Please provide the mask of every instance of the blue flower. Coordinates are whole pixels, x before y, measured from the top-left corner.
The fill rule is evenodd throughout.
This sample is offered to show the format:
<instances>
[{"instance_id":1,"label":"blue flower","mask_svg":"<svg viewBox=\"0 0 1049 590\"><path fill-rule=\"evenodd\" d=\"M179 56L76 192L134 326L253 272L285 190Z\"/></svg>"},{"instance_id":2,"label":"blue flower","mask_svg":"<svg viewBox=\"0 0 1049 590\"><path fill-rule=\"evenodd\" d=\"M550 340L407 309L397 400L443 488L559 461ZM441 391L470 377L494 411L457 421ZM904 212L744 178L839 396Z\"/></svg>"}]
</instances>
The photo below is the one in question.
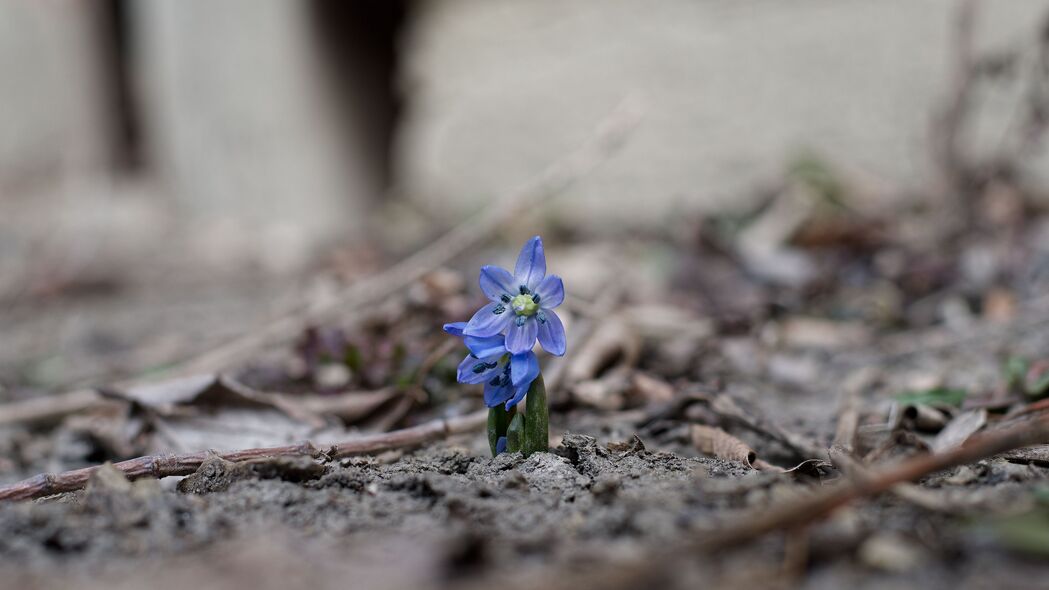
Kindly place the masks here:
<instances>
[{"instance_id":1,"label":"blue flower","mask_svg":"<svg viewBox=\"0 0 1049 590\"><path fill-rule=\"evenodd\" d=\"M531 351L537 339L545 351L558 356L564 355L566 347L565 331L561 320L553 310L564 301L564 289L562 279L555 275L546 275L546 262L541 238L537 236L529 240L522 249L516 263L514 274L498 266L483 266L480 273L480 287L491 302L483 307L470 319L464 330L466 337L493 337L504 332L507 351L515 355Z\"/></svg>"},{"instance_id":2,"label":"blue flower","mask_svg":"<svg viewBox=\"0 0 1049 590\"><path fill-rule=\"evenodd\" d=\"M464 338L464 342L470 352L459 365L457 372L457 380L462 383L471 384L484 383L484 397L487 407L495 407L501 404L508 410L519 403L526 395L530 386L539 373L539 362L532 350L512 355L506 350L504 336L500 334L482 337L464 335L465 322L444 324L444 329L447 333Z\"/></svg>"}]
</instances>

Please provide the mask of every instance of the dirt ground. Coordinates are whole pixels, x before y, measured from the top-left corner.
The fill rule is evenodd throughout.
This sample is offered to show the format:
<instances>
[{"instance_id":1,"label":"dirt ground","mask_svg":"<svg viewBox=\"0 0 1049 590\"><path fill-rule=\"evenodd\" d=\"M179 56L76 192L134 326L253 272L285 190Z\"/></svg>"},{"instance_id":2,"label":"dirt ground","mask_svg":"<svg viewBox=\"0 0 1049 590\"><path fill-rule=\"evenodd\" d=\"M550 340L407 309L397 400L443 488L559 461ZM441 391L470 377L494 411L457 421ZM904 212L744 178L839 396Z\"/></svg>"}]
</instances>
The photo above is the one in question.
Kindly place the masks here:
<instances>
[{"instance_id":1,"label":"dirt ground","mask_svg":"<svg viewBox=\"0 0 1049 590\"><path fill-rule=\"evenodd\" d=\"M893 493L856 503L801 531L771 534L736 547L700 553L688 550L691 541L747 515L807 494L843 476L828 465L804 474L763 471L742 463L701 456L689 442L687 427L698 415L651 407L608 412L578 407L554 415L555 449L524 459L518 454L490 458L480 435L465 435L412 452L398 451L319 464L309 459L273 459L238 466L215 458L178 483L148 479L130 483L113 469L96 473L85 491L0 507L0 571L12 588L286 587L289 579L303 587L330 588L552 587L715 587L890 588L1035 588L1044 583L1044 561L1009 549L994 532L994 519L1034 507L1033 494L1049 475L1045 451L1035 460L1001 456L929 476L921 483L928 496L923 506ZM1001 349L1034 355L1047 349L1044 311L1022 322L977 325L949 333L940 328L885 336L869 345L834 351L793 351L790 366L811 368L803 380L773 373L747 374L724 353L737 345L721 342L706 353L695 382L717 387L752 414L828 447L834 434L844 382L860 373L874 374L863 394L864 405L877 408L914 375L945 374L947 383L979 390L996 386ZM730 423L724 426L751 444L760 457L789 467L797 453L772 435ZM766 347L754 345L755 356L769 355ZM903 444L893 452L912 452Z\"/></svg>"}]
</instances>

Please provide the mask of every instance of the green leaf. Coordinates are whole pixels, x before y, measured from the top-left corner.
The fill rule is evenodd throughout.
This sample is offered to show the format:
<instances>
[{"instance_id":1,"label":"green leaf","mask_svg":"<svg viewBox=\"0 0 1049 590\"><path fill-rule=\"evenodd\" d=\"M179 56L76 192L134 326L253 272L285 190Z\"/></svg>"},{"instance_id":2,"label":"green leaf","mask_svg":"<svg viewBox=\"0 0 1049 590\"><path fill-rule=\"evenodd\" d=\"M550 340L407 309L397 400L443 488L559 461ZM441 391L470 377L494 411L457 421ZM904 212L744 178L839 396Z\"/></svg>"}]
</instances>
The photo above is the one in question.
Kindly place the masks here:
<instances>
[{"instance_id":1,"label":"green leaf","mask_svg":"<svg viewBox=\"0 0 1049 590\"><path fill-rule=\"evenodd\" d=\"M522 451L525 422L523 414L516 414L511 421L506 433L507 441L507 446L506 450L511 453Z\"/></svg>"},{"instance_id":2,"label":"green leaf","mask_svg":"<svg viewBox=\"0 0 1049 590\"><path fill-rule=\"evenodd\" d=\"M541 374L532 382L526 399L524 433L522 444L522 452L526 457L536 452L547 452L549 441L549 418L545 385Z\"/></svg>"},{"instance_id":3,"label":"green leaf","mask_svg":"<svg viewBox=\"0 0 1049 590\"><path fill-rule=\"evenodd\" d=\"M496 446L499 438L507 435L508 428L516 414L516 408L512 408L508 412L501 404L497 406L489 409L487 425L487 434L493 458L496 454Z\"/></svg>"},{"instance_id":4,"label":"green leaf","mask_svg":"<svg viewBox=\"0 0 1049 590\"><path fill-rule=\"evenodd\" d=\"M796 157L790 166L788 173L790 177L805 184L826 203L839 207L844 207L846 194L845 187L839 176L826 160L811 152L806 151Z\"/></svg>"},{"instance_id":5,"label":"green leaf","mask_svg":"<svg viewBox=\"0 0 1049 590\"><path fill-rule=\"evenodd\" d=\"M931 388L933 389L902 392L895 396L896 401L903 405L938 405L961 406L967 395L967 391L962 389L940 388Z\"/></svg>"},{"instance_id":6,"label":"green leaf","mask_svg":"<svg viewBox=\"0 0 1049 590\"><path fill-rule=\"evenodd\" d=\"M363 357L359 348L352 344L348 344L345 350L343 362L355 373L361 373L363 366Z\"/></svg>"},{"instance_id":7,"label":"green leaf","mask_svg":"<svg viewBox=\"0 0 1049 590\"><path fill-rule=\"evenodd\" d=\"M1007 358L1003 366L1003 372L1007 387L1011 390L1017 390L1022 389L1030 364L1027 360L1021 357L1012 356Z\"/></svg>"},{"instance_id":8,"label":"green leaf","mask_svg":"<svg viewBox=\"0 0 1049 590\"><path fill-rule=\"evenodd\" d=\"M1024 385L1023 390L1026 395L1033 398L1039 398L1044 397L1049 390L1049 361L1041 360L1034 363L1030 364L1023 381Z\"/></svg>"},{"instance_id":9,"label":"green leaf","mask_svg":"<svg viewBox=\"0 0 1049 590\"><path fill-rule=\"evenodd\" d=\"M1041 508L1028 513L1004 518L992 524L991 528L1002 543L1006 546L1015 550L1044 556L1049 555L1049 510Z\"/></svg>"}]
</instances>

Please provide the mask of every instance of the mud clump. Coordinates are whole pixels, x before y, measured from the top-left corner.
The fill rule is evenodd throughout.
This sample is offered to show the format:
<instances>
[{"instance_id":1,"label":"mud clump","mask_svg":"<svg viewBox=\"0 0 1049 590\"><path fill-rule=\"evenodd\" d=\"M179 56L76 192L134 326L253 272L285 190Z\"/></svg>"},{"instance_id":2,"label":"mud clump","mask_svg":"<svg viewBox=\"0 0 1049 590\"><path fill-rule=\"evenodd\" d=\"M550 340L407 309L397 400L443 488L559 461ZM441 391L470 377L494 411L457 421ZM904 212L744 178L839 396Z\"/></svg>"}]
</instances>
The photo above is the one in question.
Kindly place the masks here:
<instances>
[{"instance_id":1,"label":"mud clump","mask_svg":"<svg viewBox=\"0 0 1049 590\"><path fill-rule=\"evenodd\" d=\"M326 473L326 468L309 457L278 457L258 459L235 463L216 456L205 460L195 472L180 481L177 486L179 492L193 494L204 494L227 491L234 482L255 479L276 479L293 482L304 482L318 479Z\"/></svg>"}]
</instances>

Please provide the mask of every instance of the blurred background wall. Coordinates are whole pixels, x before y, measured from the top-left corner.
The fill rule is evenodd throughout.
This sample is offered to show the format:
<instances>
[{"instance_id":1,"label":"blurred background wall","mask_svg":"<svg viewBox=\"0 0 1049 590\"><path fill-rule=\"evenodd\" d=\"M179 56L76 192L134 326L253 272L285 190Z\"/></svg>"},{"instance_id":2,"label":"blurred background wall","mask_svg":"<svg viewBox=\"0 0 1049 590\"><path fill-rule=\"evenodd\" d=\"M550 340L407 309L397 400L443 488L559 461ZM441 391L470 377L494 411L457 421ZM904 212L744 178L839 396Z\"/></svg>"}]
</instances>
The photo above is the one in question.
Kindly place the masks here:
<instances>
[{"instance_id":1,"label":"blurred background wall","mask_svg":"<svg viewBox=\"0 0 1049 590\"><path fill-rule=\"evenodd\" d=\"M379 238L397 230L375 216L394 197L428 221L450 222L505 188L525 180L581 141L625 95L640 97L648 116L624 152L560 203L568 218L606 227L642 223L654 226L682 211L733 205L801 150L815 150L879 182L919 186L929 180L929 132L932 107L949 89L953 0L794 0L667 0L656 3L625 0L422 0L337 2L332 0L3 0L0 5L0 239L9 268L33 250L103 251L108 257L183 254L196 264L255 265L275 273L299 269L331 242ZM992 51L1033 36L1047 0L983 2L977 40ZM1008 117L1008 102L989 109L990 119Z\"/></svg>"}]
</instances>

